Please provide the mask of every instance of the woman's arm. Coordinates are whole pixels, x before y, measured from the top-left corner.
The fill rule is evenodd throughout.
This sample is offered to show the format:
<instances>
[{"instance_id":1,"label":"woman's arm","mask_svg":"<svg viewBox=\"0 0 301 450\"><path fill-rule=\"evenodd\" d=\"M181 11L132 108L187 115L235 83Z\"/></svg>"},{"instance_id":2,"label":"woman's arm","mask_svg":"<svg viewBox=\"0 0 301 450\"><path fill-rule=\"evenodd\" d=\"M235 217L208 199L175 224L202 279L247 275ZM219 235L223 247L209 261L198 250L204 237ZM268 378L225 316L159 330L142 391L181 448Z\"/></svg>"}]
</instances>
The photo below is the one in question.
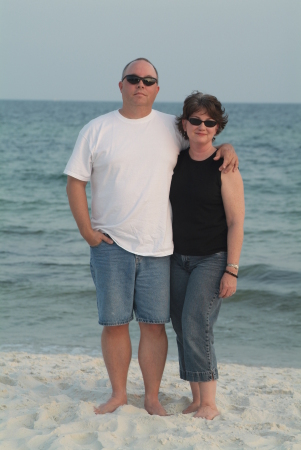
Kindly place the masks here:
<instances>
[{"instance_id":1,"label":"woman's arm","mask_svg":"<svg viewBox=\"0 0 301 450\"><path fill-rule=\"evenodd\" d=\"M222 184L221 191L226 217L228 227L227 244L227 263L235 264L238 265L243 241L243 227L245 211L243 182L239 171L234 172L230 172L226 175L222 173L221 176L221 182ZM237 283L237 279L232 275L225 273L221 279L220 288L220 297L225 298L233 295L236 291ZM238 271L232 267L227 267L227 270L237 276Z\"/></svg>"}]
</instances>

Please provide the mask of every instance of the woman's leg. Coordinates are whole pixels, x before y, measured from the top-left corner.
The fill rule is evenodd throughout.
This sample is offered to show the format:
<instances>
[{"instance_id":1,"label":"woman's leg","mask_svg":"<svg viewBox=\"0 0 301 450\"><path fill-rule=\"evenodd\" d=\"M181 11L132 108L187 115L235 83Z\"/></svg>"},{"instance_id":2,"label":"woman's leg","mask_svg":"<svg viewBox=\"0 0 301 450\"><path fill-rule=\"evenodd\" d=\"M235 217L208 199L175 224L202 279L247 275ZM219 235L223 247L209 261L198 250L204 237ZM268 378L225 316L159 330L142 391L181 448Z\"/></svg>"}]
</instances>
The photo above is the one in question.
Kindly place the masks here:
<instances>
[{"instance_id":1,"label":"woman's leg","mask_svg":"<svg viewBox=\"0 0 301 450\"><path fill-rule=\"evenodd\" d=\"M196 412L199 408L201 404L200 390L199 383L197 382L190 382L190 384L192 395L192 403L186 408L181 412L184 414L188 414L194 412Z\"/></svg>"},{"instance_id":2,"label":"woman's leg","mask_svg":"<svg viewBox=\"0 0 301 450\"><path fill-rule=\"evenodd\" d=\"M204 418L211 421L215 417L220 414L217 408L215 400L216 396L217 381L215 380L204 382L199 382L199 389L200 393L201 403L194 417L199 417Z\"/></svg>"},{"instance_id":3,"label":"woman's leg","mask_svg":"<svg viewBox=\"0 0 301 450\"><path fill-rule=\"evenodd\" d=\"M200 417L205 418L211 420L219 414L215 401L216 393L217 381L215 380L204 382L190 382L192 394L193 399L191 404L187 408L183 410L183 414L188 414L193 412L197 412L193 417Z\"/></svg>"},{"instance_id":4,"label":"woman's leg","mask_svg":"<svg viewBox=\"0 0 301 450\"><path fill-rule=\"evenodd\" d=\"M214 345L213 326L217 319L221 304L221 300L219 297L219 285L226 263L226 252L205 257L190 257L190 266L191 272L187 286L184 304L182 311L182 326L184 361L185 370L180 372L181 378L190 381L193 394L193 404L184 412L189 412L198 411L195 417L202 417L211 418L215 417L218 413L215 403L216 385L218 374ZM196 404L198 400L198 396L196 388L197 383L199 387L199 392L200 404L196 410Z\"/></svg>"},{"instance_id":5,"label":"woman's leg","mask_svg":"<svg viewBox=\"0 0 301 450\"><path fill-rule=\"evenodd\" d=\"M186 288L188 283L189 277L189 273L185 268L185 257L175 254L171 256L170 265L171 263L170 286L170 312L172 324L177 337L176 336L177 341L180 371L185 371L185 364L183 343L182 322L182 313L185 300Z\"/></svg>"},{"instance_id":6,"label":"woman's leg","mask_svg":"<svg viewBox=\"0 0 301 450\"><path fill-rule=\"evenodd\" d=\"M171 289L170 293L171 297L171 318L172 324L177 336L177 341L180 371L181 372L185 372L185 363L183 342L182 323L182 313L184 305L187 286L190 274L185 267L185 257L177 254L174 254L171 258ZM192 403L182 412L185 414L196 412L200 406L200 391L198 382L190 382L192 397Z\"/></svg>"}]
</instances>

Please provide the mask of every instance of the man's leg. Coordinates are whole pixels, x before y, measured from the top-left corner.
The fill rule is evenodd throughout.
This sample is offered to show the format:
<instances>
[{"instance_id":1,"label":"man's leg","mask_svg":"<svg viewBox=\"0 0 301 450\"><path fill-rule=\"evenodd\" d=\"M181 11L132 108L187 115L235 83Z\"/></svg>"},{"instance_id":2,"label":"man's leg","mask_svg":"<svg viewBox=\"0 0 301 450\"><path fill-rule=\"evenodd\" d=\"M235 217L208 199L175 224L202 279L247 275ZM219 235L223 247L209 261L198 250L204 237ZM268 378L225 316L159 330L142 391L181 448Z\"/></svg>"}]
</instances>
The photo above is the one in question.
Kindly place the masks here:
<instances>
[{"instance_id":1,"label":"man's leg","mask_svg":"<svg viewBox=\"0 0 301 450\"><path fill-rule=\"evenodd\" d=\"M170 257L148 257L136 256L136 275L134 308L136 319L139 323L141 333L138 354L138 358L144 381L145 387L145 408L149 414L160 415L168 415L160 403L158 397L159 389L167 355L167 338L165 330L165 323L169 322L170 318Z\"/></svg>"},{"instance_id":2,"label":"man's leg","mask_svg":"<svg viewBox=\"0 0 301 450\"><path fill-rule=\"evenodd\" d=\"M102 414L114 412L118 407L127 403L126 385L129 366L131 358L131 344L129 334L129 324L117 326L105 326L103 329L101 340L103 356L112 387L112 395L106 403L101 404L96 408L94 410L96 414Z\"/></svg>"},{"instance_id":3,"label":"man's leg","mask_svg":"<svg viewBox=\"0 0 301 450\"><path fill-rule=\"evenodd\" d=\"M168 343L164 324L152 324L139 322L141 335L138 353L138 358L144 381L145 389L145 408L149 414L164 416L168 414L160 403L158 397L159 390L165 364L167 355Z\"/></svg>"},{"instance_id":4,"label":"man's leg","mask_svg":"<svg viewBox=\"0 0 301 450\"><path fill-rule=\"evenodd\" d=\"M133 305L135 278L135 256L121 248L115 243L111 245L103 242L98 246L91 248L91 274L96 287L99 324L104 325L101 339L103 356L112 386L112 395L108 402L95 408L95 413L102 414L112 412L117 408L127 402L126 389L127 374L131 358L131 344L129 334L129 323L133 317Z\"/></svg>"}]
</instances>

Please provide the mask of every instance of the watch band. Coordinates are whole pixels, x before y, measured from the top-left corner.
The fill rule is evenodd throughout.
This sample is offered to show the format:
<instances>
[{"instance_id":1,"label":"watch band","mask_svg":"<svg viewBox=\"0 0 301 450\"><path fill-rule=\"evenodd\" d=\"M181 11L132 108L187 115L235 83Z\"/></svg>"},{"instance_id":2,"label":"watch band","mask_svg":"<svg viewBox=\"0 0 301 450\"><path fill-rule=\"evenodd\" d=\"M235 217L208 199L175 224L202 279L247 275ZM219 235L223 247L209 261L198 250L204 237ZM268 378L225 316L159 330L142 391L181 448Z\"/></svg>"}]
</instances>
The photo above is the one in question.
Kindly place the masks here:
<instances>
[{"instance_id":1,"label":"watch band","mask_svg":"<svg viewBox=\"0 0 301 450\"><path fill-rule=\"evenodd\" d=\"M237 271L239 269L239 265L230 263L227 263L228 268L229 267L232 267L236 269Z\"/></svg>"}]
</instances>

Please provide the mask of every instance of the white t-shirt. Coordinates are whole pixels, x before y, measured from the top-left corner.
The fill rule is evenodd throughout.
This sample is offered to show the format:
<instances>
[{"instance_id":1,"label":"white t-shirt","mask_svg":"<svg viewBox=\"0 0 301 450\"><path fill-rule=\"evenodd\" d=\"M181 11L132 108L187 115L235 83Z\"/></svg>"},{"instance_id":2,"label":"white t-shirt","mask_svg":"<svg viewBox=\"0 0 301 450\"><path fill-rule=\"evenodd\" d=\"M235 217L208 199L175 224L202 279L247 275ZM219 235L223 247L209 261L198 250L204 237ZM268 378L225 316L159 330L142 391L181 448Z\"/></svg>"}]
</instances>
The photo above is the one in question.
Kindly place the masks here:
<instances>
[{"instance_id":1,"label":"white t-shirt","mask_svg":"<svg viewBox=\"0 0 301 450\"><path fill-rule=\"evenodd\" d=\"M63 173L80 180L91 182L92 202L91 208L92 212L91 222L93 228L108 234L119 246L132 253L144 256L165 256L173 253L171 209L169 198L171 179L180 149L188 146L177 130L174 116L153 110L148 116L140 119L127 119L116 110L90 121L80 132L72 154Z\"/></svg>"}]
</instances>

